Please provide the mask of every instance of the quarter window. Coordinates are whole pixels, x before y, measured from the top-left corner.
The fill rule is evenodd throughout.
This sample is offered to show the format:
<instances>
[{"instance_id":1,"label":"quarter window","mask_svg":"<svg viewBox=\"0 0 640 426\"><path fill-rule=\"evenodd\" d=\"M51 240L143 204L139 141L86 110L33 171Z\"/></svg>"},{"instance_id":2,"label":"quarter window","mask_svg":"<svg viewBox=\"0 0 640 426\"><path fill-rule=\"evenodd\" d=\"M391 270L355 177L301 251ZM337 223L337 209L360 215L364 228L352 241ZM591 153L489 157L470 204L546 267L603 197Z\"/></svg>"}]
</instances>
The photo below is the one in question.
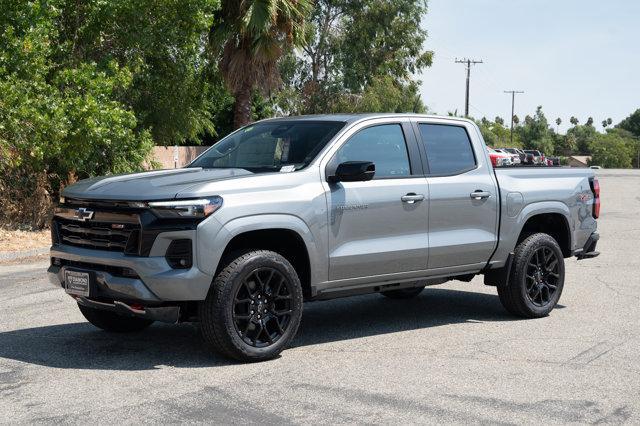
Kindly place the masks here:
<instances>
[{"instance_id":1,"label":"quarter window","mask_svg":"<svg viewBox=\"0 0 640 426\"><path fill-rule=\"evenodd\" d=\"M400 124L389 124L369 127L358 132L347 141L339 150L336 155L338 164L349 161L370 161L374 163L376 171L374 179L406 176L410 175L411 171L405 138Z\"/></svg>"},{"instance_id":2,"label":"quarter window","mask_svg":"<svg viewBox=\"0 0 640 426\"><path fill-rule=\"evenodd\" d=\"M476 163L471 144L466 130L460 126L433 124L419 124L422 141L426 150L430 174L441 175L450 175L459 174L475 168Z\"/></svg>"}]
</instances>

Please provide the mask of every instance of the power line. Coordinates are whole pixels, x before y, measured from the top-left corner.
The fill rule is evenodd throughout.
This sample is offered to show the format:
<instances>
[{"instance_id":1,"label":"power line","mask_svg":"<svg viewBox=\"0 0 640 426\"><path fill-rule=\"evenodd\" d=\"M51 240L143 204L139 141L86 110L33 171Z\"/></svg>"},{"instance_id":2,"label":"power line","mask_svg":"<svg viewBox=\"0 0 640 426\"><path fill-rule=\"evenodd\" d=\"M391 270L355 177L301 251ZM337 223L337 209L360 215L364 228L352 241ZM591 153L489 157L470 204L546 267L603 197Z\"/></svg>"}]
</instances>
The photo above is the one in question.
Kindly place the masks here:
<instances>
[{"instance_id":1,"label":"power line","mask_svg":"<svg viewBox=\"0 0 640 426\"><path fill-rule=\"evenodd\" d=\"M510 140L512 146L513 144L513 126L514 110L515 98L515 94L522 94L525 92L523 91L511 90L509 91L504 91L504 93L511 94L512 100L511 117L511 121Z\"/></svg>"},{"instance_id":2,"label":"power line","mask_svg":"<svg viewBox=\"0 0 640 426\"><path fill-rule=\"evenodd\" d=\"M481 60L476 60L464 58L459 60L456 58L454 63L461 63L466 65L466 69L467 73L466 80L465 113L465 117L469 117L469 95L470 77L470 73L471 65L480 64L484 62Z\"/></svg>"}]
</instances>

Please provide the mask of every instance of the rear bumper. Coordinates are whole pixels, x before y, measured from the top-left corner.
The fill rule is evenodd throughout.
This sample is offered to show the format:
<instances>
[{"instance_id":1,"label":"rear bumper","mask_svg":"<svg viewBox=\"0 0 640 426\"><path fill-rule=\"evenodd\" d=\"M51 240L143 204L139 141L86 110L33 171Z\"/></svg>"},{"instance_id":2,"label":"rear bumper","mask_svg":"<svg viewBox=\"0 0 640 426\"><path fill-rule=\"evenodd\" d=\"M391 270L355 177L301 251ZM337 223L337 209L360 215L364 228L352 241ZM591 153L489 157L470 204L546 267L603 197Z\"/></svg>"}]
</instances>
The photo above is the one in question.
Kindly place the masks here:
<instances>
[{"instance_id":1,"label":"rear bumper","mask_svg":"<svg viewBox=\"0 0 640 426\"><path fill-rule=\"evenodd\" d=\"M597 257L600 253L596 249L597 243L599 239L599 233L595 232L590 235L582 249L576 251L575 255L579 261L580 260Z\"/></svg>"},{"instance_id":2,"label":"rear bumper","mask_svg":"<svg viewBox=\"0 0 640 426\"><path fill-rule=\"evenodd\" d=\"M68 261L81 262L86 265L81 267L71 266L72 269L94 271L99 294L105 298L149 302L199 301L205 299L210 287L213 277L201 271L195 263L190 269L173 269L167 262L164 257L156 256L149 257L127 256L122 253L94 250L64 245L54 245L49 253L53 257ZM48 276L51 283L58 286L63 286L65 266L51 265L48 269ZM137 277L116 276L102 266L128 268L136 273Z\"/></svg>"}]
</instances>

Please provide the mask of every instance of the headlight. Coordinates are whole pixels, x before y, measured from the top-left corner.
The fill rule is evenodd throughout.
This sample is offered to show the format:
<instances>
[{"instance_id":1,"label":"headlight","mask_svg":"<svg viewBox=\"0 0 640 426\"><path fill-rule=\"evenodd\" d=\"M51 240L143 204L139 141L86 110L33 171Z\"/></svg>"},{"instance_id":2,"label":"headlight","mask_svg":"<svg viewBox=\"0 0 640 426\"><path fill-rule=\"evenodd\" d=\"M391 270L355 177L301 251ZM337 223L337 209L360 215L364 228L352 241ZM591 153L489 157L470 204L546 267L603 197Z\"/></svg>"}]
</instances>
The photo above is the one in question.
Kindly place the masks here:
<instances>
[{"instance_id":1,"label":"headlight","mask_svg":"<svg viewBox=\"0 0 640 426\"><path fill-rule=\"evenodd\" d=\"M215 196L206 198L189 200L179 200L161 201L149 202L148 205L153 211L157 215L162 218L206 218L222 206L223 200L220 196Z\"/></svg>"}]
</instances>

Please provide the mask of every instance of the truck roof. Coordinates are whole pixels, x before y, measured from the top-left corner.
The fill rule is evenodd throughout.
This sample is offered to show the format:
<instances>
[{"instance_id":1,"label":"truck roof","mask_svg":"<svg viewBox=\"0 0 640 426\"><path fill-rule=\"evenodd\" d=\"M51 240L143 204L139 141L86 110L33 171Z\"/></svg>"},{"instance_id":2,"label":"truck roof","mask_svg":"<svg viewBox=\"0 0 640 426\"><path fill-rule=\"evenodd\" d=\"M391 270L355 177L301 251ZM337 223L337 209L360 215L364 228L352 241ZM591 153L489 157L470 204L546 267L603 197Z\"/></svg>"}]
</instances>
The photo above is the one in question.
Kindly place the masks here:
<instances>
[{"instance_id":1,"label":"truck roof","mask_svg":"<svg viewBox=\"0 0 640 426\"><path fill-rule=\"evenodd\" d=\"M261 120L261 122L268 121L289 121L293 120L310 121L339 121L347 123L353 123L366 120L378 118L401 117L432 118L430 119L444 119L453 121L474 123L473 121L465 118L460 117L410 113L354 113L352 114L324 114L310 115L286 116Z\"/></svg>"}]
</instances>

